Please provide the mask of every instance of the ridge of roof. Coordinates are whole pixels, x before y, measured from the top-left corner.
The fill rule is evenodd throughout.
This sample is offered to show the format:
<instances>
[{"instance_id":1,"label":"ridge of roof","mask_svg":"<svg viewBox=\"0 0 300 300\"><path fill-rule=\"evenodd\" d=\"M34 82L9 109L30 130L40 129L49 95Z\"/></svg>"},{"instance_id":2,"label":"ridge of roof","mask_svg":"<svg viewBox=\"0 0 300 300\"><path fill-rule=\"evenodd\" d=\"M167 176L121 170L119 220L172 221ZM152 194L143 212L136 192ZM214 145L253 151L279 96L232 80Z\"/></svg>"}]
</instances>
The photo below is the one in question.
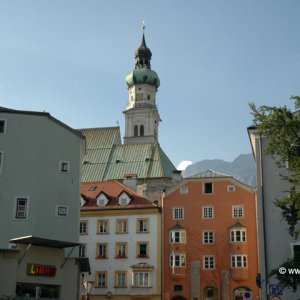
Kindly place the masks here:
<instances>
[{"instance_id":1,"label":"ridge of roof","mask_svg":"<svg viewBox=\"0 0 300 300\"><path fill-rule=\"evenodd\" d=\"M2 107L0 107L0 112L9 113L21 114L25 115L42 116L46 117L59 125L63 127L72 133L76 135L82 139L85 139L84 135L78 130L72 128L66 124L52 116L51 114L47 112L31 111L22 110L18 110Z\"/></svg>"}]
</instances>

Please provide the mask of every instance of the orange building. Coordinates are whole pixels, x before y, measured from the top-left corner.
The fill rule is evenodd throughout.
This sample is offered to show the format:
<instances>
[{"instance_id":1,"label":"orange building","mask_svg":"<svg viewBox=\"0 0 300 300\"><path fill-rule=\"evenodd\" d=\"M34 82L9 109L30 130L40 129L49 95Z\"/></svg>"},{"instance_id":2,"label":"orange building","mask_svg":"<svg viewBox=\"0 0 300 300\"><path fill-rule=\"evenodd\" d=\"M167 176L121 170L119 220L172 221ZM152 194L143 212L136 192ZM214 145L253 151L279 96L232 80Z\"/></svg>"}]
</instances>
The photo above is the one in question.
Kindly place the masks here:
<instances>
[{"instance_id":1,"label":"orange building","mask_svg":"<svg viewBox=\"0 0 300 300\"><path fill-rule=\"evenodd\" d=\"M257 237L256 222L256 204L254 190L236 180L233 177L210 171L185 179L175 188L166 194L162 201L163 208L164 248L164 274L163 291L165 300L204 300L208 299L213 300L254 300L258 298L259 292L255 282L258 272Z\"/></svg>"}]
</instances>

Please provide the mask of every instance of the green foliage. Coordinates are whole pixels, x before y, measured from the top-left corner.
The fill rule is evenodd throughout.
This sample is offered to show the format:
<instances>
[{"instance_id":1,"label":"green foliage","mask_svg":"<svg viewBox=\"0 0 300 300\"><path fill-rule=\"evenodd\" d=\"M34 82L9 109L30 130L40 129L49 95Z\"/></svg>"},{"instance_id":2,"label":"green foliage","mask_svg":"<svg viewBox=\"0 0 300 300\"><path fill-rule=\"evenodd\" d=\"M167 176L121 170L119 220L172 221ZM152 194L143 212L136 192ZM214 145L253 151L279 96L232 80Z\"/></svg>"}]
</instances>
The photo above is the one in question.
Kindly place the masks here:
<instances>
[{"instance_id":1,"label":"green foliage","mask_svg":"<svg viewBox=\"0 0 300 300\"><path fill-rule=\"evenodd\" d=\"M290 275L289 270L295 270L300 269L300 262L296 260L290 259L281 264L278 269L273 269L269 275L270 277L273 276L282 284L284 288L287 287L291 288L295 292L297 291L297 287L300 286L300 278L299 274L291 274ZM282 272L283 269L287 272Z\"/></svg>"},{"instance_id":2,"label":"green foliage","mask_svg":"<svg viewBox=\"0 0 300 300\"><path fill-rule=\"evenodd\" d=\"M279 175L285 180L289 182L289 189L286 197L275 200L275 204L282 209L282 215L289 226L289 233L295 238L297 238L299 231L297 224L300 219L300 195L299 191L300 183L300 114L291 112L286 106L280 107L263 106L257 107L252 103L248 104L252 110L253 120L261 135L268 138L268 145L265 154L268 154L272 156L279 167L288 165L288 168L280 168L282 171ZM300 108L300 96L293 96L290 98L294 101L296 110Z\"/></svg>"}]
</instances>

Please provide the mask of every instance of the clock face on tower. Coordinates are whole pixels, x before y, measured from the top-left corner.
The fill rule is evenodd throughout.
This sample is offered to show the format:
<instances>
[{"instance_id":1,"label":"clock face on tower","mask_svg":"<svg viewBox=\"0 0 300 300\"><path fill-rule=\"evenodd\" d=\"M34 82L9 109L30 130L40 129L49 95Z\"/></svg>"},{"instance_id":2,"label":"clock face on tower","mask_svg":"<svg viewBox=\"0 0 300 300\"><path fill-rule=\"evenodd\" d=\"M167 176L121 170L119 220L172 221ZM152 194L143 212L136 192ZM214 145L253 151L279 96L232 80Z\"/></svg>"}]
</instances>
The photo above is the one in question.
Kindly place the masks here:
<instances>
[{"instance_id":1,"label":"clock face on tower","mask_svg":"<svg viewBox=\"0 0 300 300\"><path fill-rule=\"evenodd\" d=\"M136 96L136 100L139 101L143 100L143 94L141 93L137 93Z\"/></svg>"}]
</instances>

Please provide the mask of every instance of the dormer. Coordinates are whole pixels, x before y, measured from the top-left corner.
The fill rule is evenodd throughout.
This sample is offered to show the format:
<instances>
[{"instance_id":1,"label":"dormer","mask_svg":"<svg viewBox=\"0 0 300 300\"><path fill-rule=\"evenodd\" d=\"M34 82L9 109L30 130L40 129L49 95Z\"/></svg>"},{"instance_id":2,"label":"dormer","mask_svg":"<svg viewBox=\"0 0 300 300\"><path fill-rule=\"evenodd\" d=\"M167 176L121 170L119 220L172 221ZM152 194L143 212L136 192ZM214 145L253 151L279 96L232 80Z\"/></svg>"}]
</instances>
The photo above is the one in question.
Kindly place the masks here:
<instances>
[{"instance_id":1,"label":"dormer","mask_svg":"<svg viewBox=\"0 0 300 300\"><path fill-rule=\"evenodd\" d=\"M124 191L119 195L119 205L128 205L130 203L131 199L128 194Z\"/></svg>"},{"instance_id":2,"label":"dormer","mask_svg":"<svg viewBox=\"0 0 300 300\"><path fill-rule=\"evenodd\" d=\"M97 206L106 206L108 202L108 199L106 195L104 194L106 193L101 192L97 198Z\"/></svg>"}]
</instances>

